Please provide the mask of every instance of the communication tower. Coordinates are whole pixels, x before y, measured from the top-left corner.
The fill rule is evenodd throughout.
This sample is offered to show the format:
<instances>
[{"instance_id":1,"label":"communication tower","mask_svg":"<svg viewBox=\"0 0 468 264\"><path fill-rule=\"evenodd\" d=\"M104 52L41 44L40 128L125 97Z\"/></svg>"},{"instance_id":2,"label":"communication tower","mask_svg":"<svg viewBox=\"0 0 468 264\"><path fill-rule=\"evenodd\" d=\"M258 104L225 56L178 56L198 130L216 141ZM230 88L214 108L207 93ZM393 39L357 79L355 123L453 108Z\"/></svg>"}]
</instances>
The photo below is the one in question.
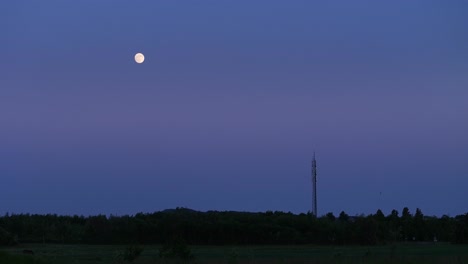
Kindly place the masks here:
<instances>
[{"instance_id":1,"label":"communication tower","mask_svg":"<svg viewBox=\"0 0 468 264\"><path fill-rule=\"evenodd\" d=\"M312 162L312 187L313 191L312 194L312 211L315 217L318 217L317 212L317 175L316 164L315 153L314 151Z\"/></svg>"}]
</instances>

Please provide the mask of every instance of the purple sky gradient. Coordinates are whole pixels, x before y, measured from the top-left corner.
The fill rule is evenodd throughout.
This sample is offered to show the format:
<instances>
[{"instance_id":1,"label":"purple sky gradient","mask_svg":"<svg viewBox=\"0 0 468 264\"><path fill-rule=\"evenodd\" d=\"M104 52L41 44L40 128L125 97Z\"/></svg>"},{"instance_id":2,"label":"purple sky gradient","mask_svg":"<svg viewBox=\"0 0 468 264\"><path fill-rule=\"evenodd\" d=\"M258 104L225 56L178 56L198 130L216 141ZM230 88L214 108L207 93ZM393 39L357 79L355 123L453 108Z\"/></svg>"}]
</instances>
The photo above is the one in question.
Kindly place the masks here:
<instances>
[{"instance_id":1,"label":"purple sky gradient","mask_svg":"<svg viewBox=\"0 0 468 264\"><path fill-rule=\"evenodd\" d=\"M0 10L0 213L132 214L182 206L198 210L282 211L307 212L311 207L310 161L314 149L317 153L319 214L344 211L351 215L373 213L380 207L385 213L408 206L413 213L418 206L427 215L457 215L468 211L468 18L468 3L460 1L309 1L8 1ZM132 58L139 51L147 57L143 64L136 64Z\"/></svg>"}]
</instances>

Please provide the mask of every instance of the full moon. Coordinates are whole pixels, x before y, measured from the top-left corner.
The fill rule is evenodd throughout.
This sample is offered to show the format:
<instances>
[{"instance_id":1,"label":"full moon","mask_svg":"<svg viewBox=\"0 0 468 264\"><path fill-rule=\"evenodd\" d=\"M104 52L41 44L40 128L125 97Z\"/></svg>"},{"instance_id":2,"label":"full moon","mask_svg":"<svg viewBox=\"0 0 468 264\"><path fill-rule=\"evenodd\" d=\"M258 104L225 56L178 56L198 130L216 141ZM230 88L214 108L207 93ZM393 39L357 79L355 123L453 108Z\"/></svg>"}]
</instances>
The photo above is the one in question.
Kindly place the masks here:
<instances>
[{"instance_id":1,"label":"full moon","mask_svg":"<svg viewBox=\"0 0 468 264\"><path fill-rule=\"evenodd\" d=\"M140 64L144 62L145 58L143 54L142 53L138 53L136 54L135 54L134 58L137 64L138 63Z\"/></svg>"}]
</instances>

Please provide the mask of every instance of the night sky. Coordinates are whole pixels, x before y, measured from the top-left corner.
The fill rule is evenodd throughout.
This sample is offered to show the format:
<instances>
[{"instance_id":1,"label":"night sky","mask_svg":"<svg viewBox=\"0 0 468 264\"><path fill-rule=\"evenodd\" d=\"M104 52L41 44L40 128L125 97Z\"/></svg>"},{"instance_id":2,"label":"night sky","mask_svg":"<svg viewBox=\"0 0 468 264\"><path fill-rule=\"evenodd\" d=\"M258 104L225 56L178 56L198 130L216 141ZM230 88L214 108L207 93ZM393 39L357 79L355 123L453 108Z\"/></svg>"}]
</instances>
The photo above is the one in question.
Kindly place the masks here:
<instances>
[{"instance_id":1,"label":"night sky","mask_svg":"<svg viewBox=\"0 0 468 264\"><path fill-rule=\"evenodd\" d=\"M311 157L316 152L318 171L318 214L346 212L351 215L375 213L380 207L388 215L392 209L402 210L406 205L413 214L418 206L425 215L456 215L468 212L468 2L464 1L213 1L94 1L11 1L0 4L0 213L131 214L183 207L199 210L276 211L306 212L311 210ZM147 60L142 64L136 64L133 56L141 51Z\"/></svg>"}]
</instances>

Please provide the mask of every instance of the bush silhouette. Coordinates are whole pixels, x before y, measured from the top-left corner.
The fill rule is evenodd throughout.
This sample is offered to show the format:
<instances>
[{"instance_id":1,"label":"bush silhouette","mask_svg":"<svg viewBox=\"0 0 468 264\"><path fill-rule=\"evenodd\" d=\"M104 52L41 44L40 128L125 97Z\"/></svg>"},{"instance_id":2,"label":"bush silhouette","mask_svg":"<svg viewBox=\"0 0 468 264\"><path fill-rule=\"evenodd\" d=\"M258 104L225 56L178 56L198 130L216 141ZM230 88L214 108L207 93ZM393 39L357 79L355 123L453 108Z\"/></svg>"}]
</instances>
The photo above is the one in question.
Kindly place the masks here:
<instances>
[{"instance_id":1,"label":"bush silhouette","mask_svg":"<svg viewBox=\"0 0 468 264\"><path fill-rule=\"evenodd\" d=\"M122 252L118 252L116 256L116 258L118 261L122 261L132 262L138 258L141 254L143 251L143 247L132 245L131 246L127 246Z\"/></svg>"},{"instance_id":2,"label":"bush silhouette","mask_svg":"<svg viewBox=\"0 0 468 264\"><path fill-rule=\"evenodd\" d=\"M176 239L171 242L167 243L165 243L159 250L159 257L162 258L168 259L172 259L176 258L184 260L192 260L194 259L194 255L192 253L190 249L183 239Z\"/></svg>"}]
</instances>

